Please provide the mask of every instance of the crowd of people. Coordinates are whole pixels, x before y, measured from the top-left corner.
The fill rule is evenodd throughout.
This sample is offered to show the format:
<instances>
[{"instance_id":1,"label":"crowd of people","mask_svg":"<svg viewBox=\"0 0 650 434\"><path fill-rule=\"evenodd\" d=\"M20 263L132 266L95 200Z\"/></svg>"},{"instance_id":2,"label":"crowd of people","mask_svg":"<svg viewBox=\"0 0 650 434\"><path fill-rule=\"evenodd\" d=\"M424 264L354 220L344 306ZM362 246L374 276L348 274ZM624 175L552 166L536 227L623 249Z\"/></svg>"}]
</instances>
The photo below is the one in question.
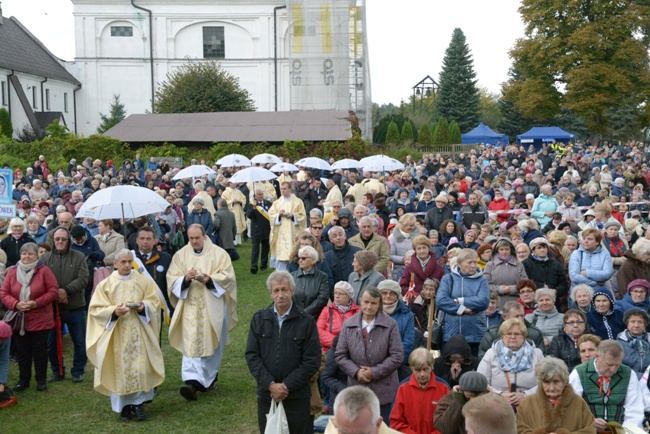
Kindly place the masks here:
<instances>
[{"instance_id":1,"label":"crowd of people","mask_svg":"<svg viewBox=\"0 0 650 434\"><path fill-rule=\"evenodd\" d=\"M239 168L213 167L215 173L197 179L173 180L178 169L150 158L146 164L137 156L118 167L111 161L71 161L68 167L50 168L43 156L24 171L15 167L12 198L18 206L16 217L0 221L0 263L4 264L1 291L5 322L0 325L0 406L15 403L14 393L29 388L34 365L37 390L46 391L48 382L65 380L60 336L66 328L73 343L72 382L83 382L88 359L94 367L95 389L111 397L111 405L122 421L146 419L144 404L152 400L165 375L160 343L161 322L169 321L169 344L183 355L181 395L190 401L215 388L229 331L237 325L237 283L231 261L239 260L238 245L251 242L250 274L263 273L272 303L252 317L245 360L257 383L258 422L261 433L274 403L282 402L291 433L350 432L366 423L369 432L448 433L525 433L604 432L622 427L642 428L646 410L650 412L650 229L648 225L650 182L646 149L640 144L552 143L540 148L480 146L453 157L427 154L418 162L407 156L404 170L373 172L356 169L320 170L303 167L297 172L282 172L275 180L244 184L229 182ZM86 199L99 190L124 183L154 190L170 204L164 211L130 220L96 220L76 215ZM18 361L19 381L12 389L6 384L9 356Z\"/></svg>"}]
</instances>

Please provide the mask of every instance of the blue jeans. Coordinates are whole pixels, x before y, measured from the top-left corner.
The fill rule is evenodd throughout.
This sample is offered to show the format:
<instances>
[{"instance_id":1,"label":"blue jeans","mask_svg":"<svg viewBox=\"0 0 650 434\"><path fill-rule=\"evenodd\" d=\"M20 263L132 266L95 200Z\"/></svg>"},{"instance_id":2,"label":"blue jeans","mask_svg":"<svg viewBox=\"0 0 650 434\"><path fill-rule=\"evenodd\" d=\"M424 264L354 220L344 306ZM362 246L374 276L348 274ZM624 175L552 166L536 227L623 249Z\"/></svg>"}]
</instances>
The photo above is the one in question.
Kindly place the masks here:
<instances>
[{"instance_id":1,"label":"blue jeans","mask_svg":"<svg viewBox=\"0 0 650 434\"><path fill-rule=\"evenodd\" d=\"M73 311L60 311L61 323L67 325L74 349L73 364L71 371L72 376L78 376L83 374L87 363L86 348L86 330L85 309L81 308ZM56 374L60 373L57 354L56 335L56 329L50 333L48 340L48 354L52 371ZM65 367L63 367L63 375L65 375Z\"/></svg>"},{"instance_id":2,"label":"blue jeans","mask_svg":"<svg viewBox=\"0 0 650 434\"><path fill-rule=\"evenodd\" d=\"M8 376L10 353L10 347L11 337L5 341L0 342L0 384L4 384L7 385L8 381Z\"/></svg>"}]
</instances>

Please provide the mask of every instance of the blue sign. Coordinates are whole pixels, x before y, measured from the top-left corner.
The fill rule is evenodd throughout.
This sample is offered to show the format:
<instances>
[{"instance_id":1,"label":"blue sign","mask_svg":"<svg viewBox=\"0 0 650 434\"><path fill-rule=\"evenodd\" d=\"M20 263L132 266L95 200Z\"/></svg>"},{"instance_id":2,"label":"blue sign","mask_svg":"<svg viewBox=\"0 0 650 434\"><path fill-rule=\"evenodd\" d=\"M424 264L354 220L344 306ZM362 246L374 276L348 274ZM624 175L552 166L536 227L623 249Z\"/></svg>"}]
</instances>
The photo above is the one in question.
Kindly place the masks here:
<instances>
[{"instance_id":1,"label":"blue sign","mask_svg":"<svg viewBox=\"0 0 650 434\"><path fill-rule=\"evenodd\" d=\"M8 169L0 169L0 204L12 204L13 175L12 170Z\"/></svg>"}]
</instances>

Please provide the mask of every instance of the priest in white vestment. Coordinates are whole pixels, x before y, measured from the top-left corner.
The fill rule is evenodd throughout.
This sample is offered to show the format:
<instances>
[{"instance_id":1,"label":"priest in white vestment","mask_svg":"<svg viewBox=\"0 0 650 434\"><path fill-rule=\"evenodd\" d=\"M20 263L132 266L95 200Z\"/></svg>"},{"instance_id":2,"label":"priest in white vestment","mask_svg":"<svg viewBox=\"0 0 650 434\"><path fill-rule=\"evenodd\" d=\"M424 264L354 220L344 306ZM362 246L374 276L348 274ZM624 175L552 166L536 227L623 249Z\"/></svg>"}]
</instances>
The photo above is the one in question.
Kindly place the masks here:
<instances>
[{"instance_id":1,"label":"priest in white vestment","mask_svg":"<svg viewBox=\"0 0 650 434\"><path fill-rule=\"evenodd\" d=\"M229 210L232 211L235 217L237 228L237 234L235 238L235 245L241 245L241 235L247 228L245 215L243 208L247 201L246 197L241 191L237 189L235 183L229 182L221 197L223 199L227 201Z\"/></svg>"},{"instance_id":2,"label":"priest in white vestment","mask_svg":"<svg viewBox=\"0 0 650 434\"><path fill-rule=\"evenodd\" d=\"M275 201L269 211L269 215L271 224L270 247L272 256L275 259L276 269L281 270L286 270L288 266L295 241L295 236L300 232L306 229L306 213L303 201L292 194L291 188L291 184L287 182L283 182L280 187L281 193L281 197Z\"/></svg>"},{"instance_id":3,"label":"priest in white vestment","mask_svg":"<svg viewBox=\"0 0 650 434\"><path fill-rule=\"evenodd\" d=\"M119 251L114 263L116 270L107 278L98 284L89 305L86 341L88 358L95 367L94 380L94 387L98 392L110 396L113 411L121 413L120 420L127 421L134 418L140 421L146 418L143 404L153 399L155 387L161 384L165 378L163 357L158 341L158 335L160 324L160 303L156 284L132 269L133 253L126 249Z\"/></svg>"},{"instance_id":4,"label":"priest in white vestment","mask_svg":"<svg viewBox=\"0 0 650 434\"><path fill-rule=\"evenodd\" d=\"M210 241L201 225L193 224L188 229L189 244L180 250L173 256L171 265L167 273L167 283L170 300L175 309L169 330L169 341L171 346L183 354L182 361L182 379L185 383L180 390L181 395L188 400L197 400L197 392L204 392L215 388L225 346L229 343L229 333L237 324L236 304L237 300L236 278L230 257L227 252Z\"/></svg>"}]
</instances>

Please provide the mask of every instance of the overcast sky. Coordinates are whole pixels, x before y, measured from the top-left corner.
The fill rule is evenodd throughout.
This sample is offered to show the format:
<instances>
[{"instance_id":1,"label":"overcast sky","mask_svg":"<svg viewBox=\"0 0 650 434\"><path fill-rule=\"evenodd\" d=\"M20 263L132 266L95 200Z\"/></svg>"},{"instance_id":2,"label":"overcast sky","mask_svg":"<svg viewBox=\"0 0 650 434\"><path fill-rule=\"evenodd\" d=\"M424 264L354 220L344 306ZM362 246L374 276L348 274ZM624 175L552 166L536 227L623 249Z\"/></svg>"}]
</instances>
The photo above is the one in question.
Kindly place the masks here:
<instances>
[{"instance_id":1,"label":"overcast sky","mask_svg":"<svg viewBox=\"0 0 650 434\"><path fill-rule=\"evenodd\" d=\"M507 79L507 71L511 64L508 53L517 38L523 36L524 29L518 11L520 0L456 0L449 2L438 0L402 0L398 2L386 0L367 0L367 17L373 102L381 104L390 102L397 104L411 95L413 86L428 74L436 80L440 72L445 50L449 44L454 28L460 27L465 34L474 59L474 66L480 86L486 86L491 93L500 92L500 84ZM70 0L3 0L2 5L3 17L15 16L56 55L66 60L74 60L74 37L73 6Z\"/></svg>"}]
</instances>

